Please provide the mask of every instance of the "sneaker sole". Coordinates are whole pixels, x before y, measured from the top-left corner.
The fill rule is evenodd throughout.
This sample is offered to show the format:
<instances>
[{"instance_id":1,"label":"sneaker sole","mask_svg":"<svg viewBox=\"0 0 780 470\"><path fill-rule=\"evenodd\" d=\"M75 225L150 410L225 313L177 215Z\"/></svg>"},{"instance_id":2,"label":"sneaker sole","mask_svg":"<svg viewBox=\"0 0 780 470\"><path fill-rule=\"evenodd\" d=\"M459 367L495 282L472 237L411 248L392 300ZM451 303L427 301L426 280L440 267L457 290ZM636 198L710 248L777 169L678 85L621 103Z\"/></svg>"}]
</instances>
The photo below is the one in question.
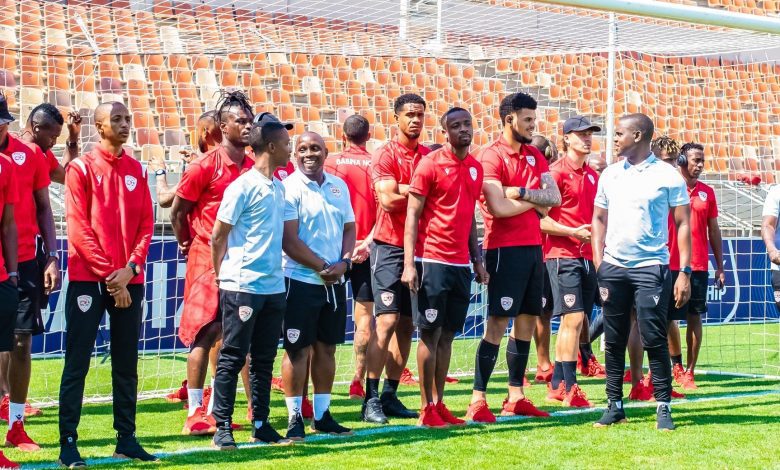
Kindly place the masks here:
<instances>
[{"instance_id":1,"label":"sneaker sole","mask_svg":"<svg viewBox=\"0 0 780 470\"><path fill-rule=\"evenodd\" d=\"M216 429L213 430L210 428L203 430L197 431L189 430L186 428L184 428L181 433L182 435L189 436L196 436L213 435L216 433Z\"/></svg>"},{"instance_id":2,"label":"sneaker sole","mask_svg":"<svg viewBox=\"0 0 780 470\"><path fill-rule=\"evenodd\" d=\"M186 401L186 398L185 400L178 398L174 398L166 397L166 401L169 403L180 403Z\"/></svg>"},{"instance_id":3,"label":"sneaker sole","mask_svg":"<svg viewBox=\"0 0 780 470\"><path fill-rule=\"evenodd\" d=\"M311 431L315 433L342 436L349 436L354 435L354 432L350 430L351 431L341 432L332 432L320 431L312 427L311 426Z\"/></svg>"},{"instance_id":4,"label":"sneaker sole","mask_svg":"<svg viewBox=\"0 0 780 470\"><path fill-rule=\"evenodd\" d=\"M237 445L227 445L221 446L216 444L212 442L212 447L221 451L231 451L236 450L238 449Z\"/></svg>"},{"instance_id":5,"label":"sneaker sole","mask_svg":"<svg viewBox=\"0 0 780 470\"><path fill-rule=\"evenodd\" d=\"M286 437L285 439L295 442L300 441L304 441L305 438L303 437Z\"/></svg>"},{"instance_id":6,"label":"sneaker sole","mask_svg":"<svg viewBox=\"0 0 780 470\"><path fill-rule=\"evenodd\" d=\"M497 422L494 420L489 421L481 420L475 420L472 418L467 418L467 423L486 424L493 424Z\"/></svg>"},{"instance_id":7,"label":"sneaker sole","mask_svg":"<svg viewBox=\"0 0 780 470\"><path fill-rule=\"evenodd\" d=\"M562 403L564 399L560 399L551 397L546 397L544 402L556 404L557 403Z\"/></svg>"},{"instance_id":8,"label":"sneaker sole","mask_svg":"<svg viewBox=\"0 0 780 470\"><path fill-rule=\"evenodd\" d=\"M660 428L656 427L657 430L664 432L671 432L675 430L676 428L677 427L667 428Z\"/></svg>"},{"instance_id":9,"label":"sneaker sole","mask_svg":"<svg viewBox=\"0 0 780 470\"><path fill-rule=\"evenodd\" d=\"M281 440L274 442L270 442L259 439L252 437L250 439L250 443L264 443L268 445L275 446L289 446L294 444L293 440L288 438L282 438Z\"/></svg>"},{"instance_id":10,"label":"sneaker sole","mask_svg":"<svg viewBox=\"0 0 780 470\"><path fill-rule=\"evenodd\" d=\"M364 400L365 398L364 396L355 394L350 394L349 397L352 400Z\"/></svg>"},{"instance_id":11,"label":"sneaker sole","mask_svg":"<svg viewBox=\"0 0 780 470\"><path fill-rule=\"evenodd\" d=\"M70 468L68 469L77 468L86 468L87 466L86 462L79 462L73 463L69 465L65 465L59 458L57 462L58 465L63 468Z\"/></svg>"},{"instance_id":12,"label":"sneaker sole","mask_svg":"<svg viewBox=\"0 0 780 470\"><path fill-rule=\"evenodd\" d=\"M439 429L443 429L448 427L451 425L444 423L446 424L434 426L435 425L428 425L420 423L418 423L417 426L423 428Z\"/></svg>"},{"instance_id":13,"label":"sneaker sole","mask_svg":"<svg viewBox=\"0 0 780 470\"><path fill-rule=\"evenodd\" d=\"M465 422L461 422L457 423L446 423L450 426L453 426L458 427L465 426L468 424Z\"/></svg>"},{"instance_id":14,"label":"sneaker sole","mask_svg":"<svg viewBox=\"0 0 780 470\"><path fill-rule=\"evenodd\" d=\"M9 448L16 448L20 451L25 452L35 452L41 450L40 446L36 444L24 444L16 445L6 439L4 447Z\"/></svg>"},{"instance_id":15,"label":"sneaker sole","mask_svg":"<svg viewBox=\"0 0 780 470\"><path fill-rule=\"evenodd\" d=\"M130 457L123 454L114 452L113 455L114 458L131 460L140 462L151 463L161 463L161 461L158 457L154 460L146 460L146 461L138 458Z\"/></svg>"},{"instance_id":16,"label":"sneaker sole","mask_svg":"<svg viewBox=\"0 0 780 470\"><path fill-rule=\"evenodd\" d=\"M502 410L500 414L502 415L500 416L519 416L534 417L538 417L543 418L550 417L548 413L548 415L528 414L519 414L504 410Z\"/></svg>"},{"instance_id":17,"label":"sneaker sole","mask_svg":"<svg viewBox=\"0 0 780 470\"><path fill-rule=\"evenodd\" d=\"M594 423L592 427L601 428L608 427L619 424L624 424L628 422L626 418L625 418L609 424Z\"/></svg>"}]
</instances>

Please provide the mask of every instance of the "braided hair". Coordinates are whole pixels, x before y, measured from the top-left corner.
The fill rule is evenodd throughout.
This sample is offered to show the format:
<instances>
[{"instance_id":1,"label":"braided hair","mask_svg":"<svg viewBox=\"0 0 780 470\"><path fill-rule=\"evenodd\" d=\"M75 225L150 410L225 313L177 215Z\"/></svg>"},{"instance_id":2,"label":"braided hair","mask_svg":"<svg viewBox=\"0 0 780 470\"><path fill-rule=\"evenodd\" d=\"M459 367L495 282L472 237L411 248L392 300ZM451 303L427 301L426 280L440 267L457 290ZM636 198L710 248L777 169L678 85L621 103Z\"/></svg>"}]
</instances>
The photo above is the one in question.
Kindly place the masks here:
<instances>
[{"instance_id":1,"label":"braided hair","mask_svg":"<svg viewBox=\"0 0 780 470\"><path fill-rule=\"evenodd\" d=\"M232 107L236 106L245 110L252 117L254 114L251 103L247 97L243 92L238 90L234 91L230 91L222 90L216 106L216 119L217 123L223 122L225 115Z\"/></svg>"},{"instance_id":2,"label":"braided hair","mask_svg":"<svg viewBox=\"0 0 780 470\"><path fill-rule=\"evenodd\" d=\"M678 143L673 139L666 135L662 135L664 136L659 137L652 141L651 148L654 154L658 156L663 150L667 155L672 156L676 159L677 156L680 155L680 147Z\"/></svg>"}]
</instances>

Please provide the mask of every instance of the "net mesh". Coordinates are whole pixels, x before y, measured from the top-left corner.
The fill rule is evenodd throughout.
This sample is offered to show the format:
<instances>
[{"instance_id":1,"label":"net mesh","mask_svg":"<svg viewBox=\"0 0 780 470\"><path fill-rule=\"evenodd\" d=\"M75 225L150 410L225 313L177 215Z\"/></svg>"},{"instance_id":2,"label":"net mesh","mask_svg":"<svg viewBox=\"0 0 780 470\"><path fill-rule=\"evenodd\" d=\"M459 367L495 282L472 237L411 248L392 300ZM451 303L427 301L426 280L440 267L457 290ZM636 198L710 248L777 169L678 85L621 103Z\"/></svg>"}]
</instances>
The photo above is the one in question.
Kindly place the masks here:
<instances>
[{"instance_id":1,"label":"net mesh","mask_svg":"<svg viewBox=\"0 0 780 470\"><path fill-rule=\"evenodd\" d=\"M178 150L189 145L198 115L214 107L219 89L245 89L257 110L272 111L283 120L295 122L295 135L307 129L322 133L331 152L340 151L342 121L357 112L371 122L372 149L396 134L391 104L400 93L417 92L429 103L422 141L442 143L442 134L436 131L436 118L453 105L468 108L476 118L475 148L491 141L500 130L497 104L506 93L525 90L539 100L537 130L559 144L563 120L580 113L603 125L607 114L608 51L616 50L614 115L640 111L652 116L660 134L705 144L707 158L706 179L717 191L729 282L722 292L712 287L700 368L751 374L780 374L780 333L762 244L758 238L761 205L768 186L775 181L776 159L780 157L780 113L777 53L780 36L621 15L615 15L615 42L610 45L610 14L531 2L411 1L400 9L397 0L309 0L290 2L284 0L192 3L155 1L89 1L62 3L0 0L0 83L21 123L39 102L48 101L65 110L78 109L82 116L81 144L84 152L98 141L91 110L101 101L122 101L132 110L134 131L128 147L143 163L157 157L166 160L169 184L175 184L183 172ZM156 229L149 260L139 371L141 396L156 396L177 387L184 378L185 351L176 339L185 264L178 255L166 211L155 204ZM64 346L64 295L56 294L44 316L48 332L34 340L32 402L56 403ZM476 342L482 333L486 296L474 286L472 308L453 364L458 373L471 373ZM92 370L87 380L86 400L110 400L110 325L104 324L98 337ZM339 349L337 381L350 381L354 367L349 346ZM52 185L52 199L61 237L66 233L62 187ZM594 153L604 153L607 147L604 133L595 137ZM66 131L54 151L62 152Z\"/></svg>"}]
</instances>

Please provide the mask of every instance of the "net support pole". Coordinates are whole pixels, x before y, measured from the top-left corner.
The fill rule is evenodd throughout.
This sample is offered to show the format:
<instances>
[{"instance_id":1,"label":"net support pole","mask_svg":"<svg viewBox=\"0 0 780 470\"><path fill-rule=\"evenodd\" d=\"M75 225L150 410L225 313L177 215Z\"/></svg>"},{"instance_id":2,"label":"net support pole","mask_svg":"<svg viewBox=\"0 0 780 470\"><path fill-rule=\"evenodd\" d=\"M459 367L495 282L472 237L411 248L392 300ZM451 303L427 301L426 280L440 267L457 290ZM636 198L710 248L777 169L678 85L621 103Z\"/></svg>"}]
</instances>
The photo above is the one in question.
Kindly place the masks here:
<instances>
[{"instance_id":1,"label":"net support pole","mask_svg":"<svg viewBox=\"0 0 780 470\"><path fill-rule=\"evenodd\" d=\"M441 46L443 37L442 36L442 18L443 4L444 0L437 0L437 6L436 29L436 44Z\"/></svg>"},{"instance_id":2,"label":"net support pole","mask_svg":"<svg viewBox=\"0 0 780 470\"><path fill-rule=\"evenodd\" d=\"M614 133L615 109L615 86L617 35L617 25L615 13L609 13L609 39L608 43L609 47L608 57L607 108L607 113L605 126L606 128L606 162L611 164L614 160L614 143L613 139Z\"/></svg>"},{"instance_id":3,"label":"net support pole","mask_svg":"<svg viewBox=\"0 0 780 470\"><path fill-rule=\"evenodd\" d=\"M407 37L408 16L409 0L400 0L399 17L399 35L400 39L405 40Z\"/></svg>"}]
</instances>

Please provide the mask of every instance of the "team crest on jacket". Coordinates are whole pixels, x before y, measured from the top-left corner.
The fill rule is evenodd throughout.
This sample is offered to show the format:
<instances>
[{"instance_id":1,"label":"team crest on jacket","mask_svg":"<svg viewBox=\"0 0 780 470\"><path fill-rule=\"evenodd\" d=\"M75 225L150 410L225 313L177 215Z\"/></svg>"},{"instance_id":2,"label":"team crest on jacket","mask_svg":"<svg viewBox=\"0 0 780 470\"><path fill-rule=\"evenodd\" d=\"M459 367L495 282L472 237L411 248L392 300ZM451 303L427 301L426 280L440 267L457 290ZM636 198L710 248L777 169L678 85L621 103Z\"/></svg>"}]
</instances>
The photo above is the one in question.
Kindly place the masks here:
<instances>
[{"instance_id":1,"label":"team crest on jacket","mask_svg":"<svg viewBox=\"0 0 780 470\"><path fill-rule=\"evenodd\" d=\"M95 175L97 183L99 186L102 182L102 175L95 174L97 175Z\"/></svg>"},{"instance_id":2,"label":"team crest on jacket","mask_svg":"<svg viewBox=\"0 0 780 470\"><path fill-rule=\"evenodd\" d=\"M595 179L593 175L589 173L588 178L591 184L595 184Z\"/></svg>"},{"instance_id":3,"label":"team crest on jacket","mask_svg":"<svg viewBox=\"0 0 780 470\"><path fill-rule=\"evenodd\" d=\"M425 312L425 316L427 321L431 323L435 322L436 319L438 315L438 310L436 309L426 309Z\"/></svg>"},{"instance_id":4,"label":"team crest on jacket","mask_svg":"<svg viewBox=\"0 0 780 470\"><path fill-rule=\"evenodd\" d=\"M500 304L502 308L506 311L507 311L512 307L513 303L513 298L509 297L502 297L500 300Z\"/></svg>"},{"instance_id":5,"label":"team crest on jacket","mask_svg":"<svg viewBox=\"0 0 780 470\"><path fill-rule=\"evenodd\" d=\"M340 198L342 193L341 194L341 189L335 186L332 186L331 189L332 194L336 197Z\"/></svg>"},{"instance_id":6,"label":"team crest on jacket","mask_svg":"<svg viewBox=\"0 0 780 470\"><path fill-rule=\"evenodd\" d=\"M478 172L476 168L474 167L470 167L469 169L469 173L473 181L476 181L478 174Z\"/></svg>"},{"instance_id":7,"label":"team crest on jacket","mask_svg":"<svg viewBox=\"0 0 780 470\"><path fill-rule=\"evenodd\" d=\"M26 160L26 153L22 152L13 152L12 154L12 158L15 163L20 166L24 164Z\"/></svg>"},{"instance_id":8,"label":"team crest on jacket","mask_svg":"<svg viewBox=\"0 0 780 470\"><path fill-rule=\"evenodd\" d=\"M542 300L542 308L546 308L547 302L547 298L543 296L541 300Z\"/></svg>"},{"instance_id":9,"label":"team crest on jacket","mask_svg":"<svg viewBox=\"0 0 780 470\"><path fill-rule=\"evenodd\" d=\"M241 306L238 310L238 315L242 322L244 322L248 321L251 317L253 313L253 309L251 307L247 306Z\"/></svg>"},{"instance_id":10,"label":"team crest on jacket","mask_svg":"<svg viewBox=\"0 0 780 470\"><path fill-rule=\"evenodd\" d=\"M290 328L292 329L287 329L286 335L289 342L292 344L296 343L300 336L300 330Z\"/></svg>"},{"instance_id":11,"label":"team crest on jacket","mask_svg":"<svg viewBox=\"0 0 780 470\"><path fill-rule=\"evenodd\" d=\"M126 186L129 191L133 191L136 188L137 184L137 180L134 176L126 175L124 179L125 183Z\"/></svg>"},{"instance_id":12,"label":"team crest on jacket","mask_svg":"<svg viewBox=\"0 0 780 470\"><path fill-rule=\"evenodd\" d=\"M528 155L526 158L528 162L531 166L535 166L536 161L534 156Z\"/></svg>"},{"instance_id":13,"label":"team crest on jacket","mask_svg":"<svg viewBox=\"0 0 780 470\"><path fill-rule=\"evenodd\" d=\"M564 303L565 303L567 307L571 308L574 304L577 297L573 294L567 294L563 296Z\"/></svg>"},{"instance_id":14,"label":"team crest on jacket","mask_svg":"<svg viewBox=\"0 0 780 470\"><path fill-rule=\"evenodd\" d=\"M600 287L599 290L600 296L602 300L602 301L606 301L608 299L609 293L608 289L603 287Z\"/></svg>"},{"instance_id":15,"label":"team crest on jacket","mask_svg":"<svg viewBox=\"0 0 780 470\"><path fill-rule=\"evenodd\" d=\"M382 302L385 306L390 306L392 303L394 299L394 293L390 292L382 292L380 296L380 298Z\"/></svg>"},{"instance_id":16,"label":"team crest on jacket","mask_svg":"<svg viewBox=\"0 0 780 470\"><path fill-rule=\"evenodd\" d=\"M286 170L279 170L278 175L280 180L283 180L288 177L288 174Z\"/></svg>"},{"instance_id":17,"label":"team crest on jacket","mask_svg":"<svg viewBox=\"0 0 780 470\"><path fill-rule=\"evenodd\" d=\"M780 303L780 290L775 290L774 293L774 298L776 303Z\"/></svg>"},{"instance_id":18,"label":"team crest on jacket","mask_svg":"<svg viewBox=\"0 0 780 470\"><path fill-rule=\"evenodd\" d=\"M703 191L699 191L698 194L698 195L701 200L706 202L707 200L707 193Z\"/></svg>"},{"instance_id":19,"label":"team crest on jacket","mask_svg":"<svg viewBox=\"0 0 780 470\"><path fill-rule=\"evenodd\" d=\"M77 297L77 303L78 307L82 312L86 313L90 308L92 304L92 297L88 295L82 295Z\"/></svg>"}]
</instances>

